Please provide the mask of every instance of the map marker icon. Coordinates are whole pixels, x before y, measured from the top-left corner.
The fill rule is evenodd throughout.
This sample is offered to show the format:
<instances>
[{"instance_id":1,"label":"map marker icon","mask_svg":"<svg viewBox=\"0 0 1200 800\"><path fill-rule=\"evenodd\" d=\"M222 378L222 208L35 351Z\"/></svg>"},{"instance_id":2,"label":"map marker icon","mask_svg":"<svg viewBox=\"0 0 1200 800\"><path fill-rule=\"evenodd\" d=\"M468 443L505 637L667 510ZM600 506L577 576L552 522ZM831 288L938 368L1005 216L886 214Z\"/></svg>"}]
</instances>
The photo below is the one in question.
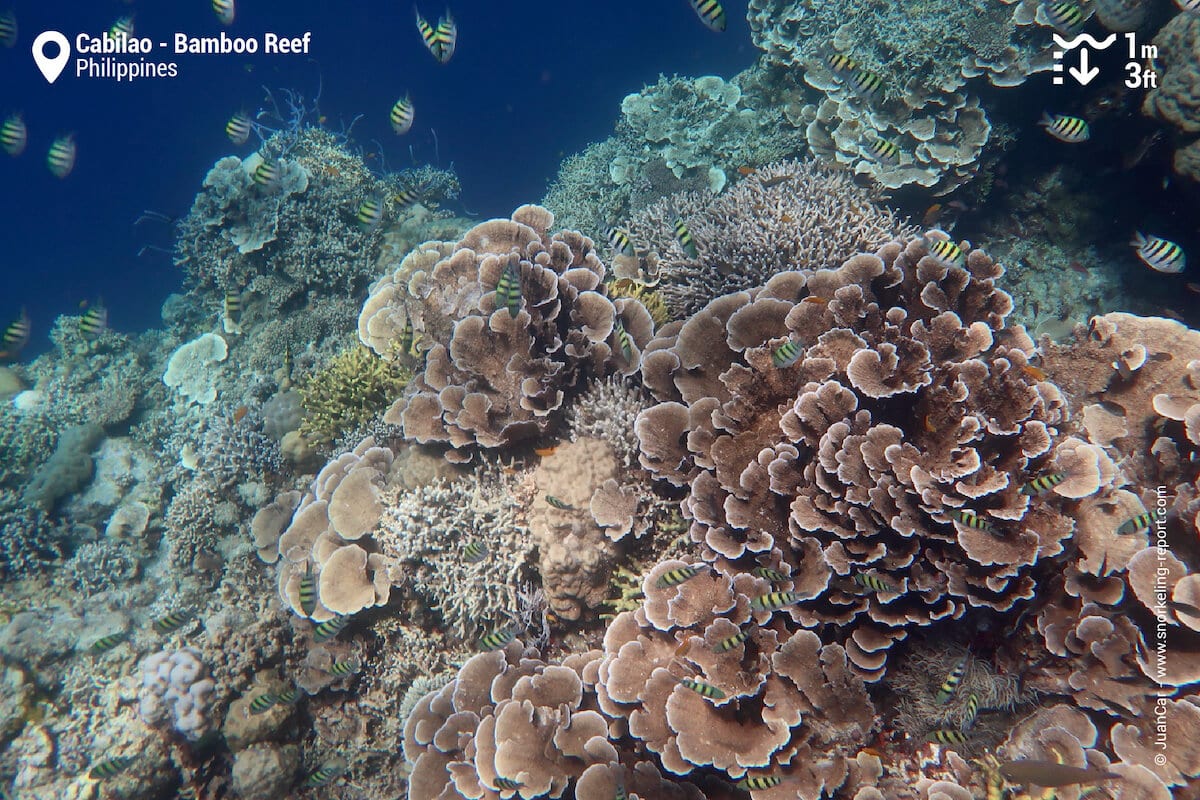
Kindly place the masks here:
<instances>
[{"instance_id":1,"label":"map marker icon","mask_svg":"<svg viewBox=\"0 0 1200 800\"><path fill-rule=\"evenodd\" d=\"M37 36L33 43L32 52L36 64L48 83L53 84L63 71L70 59L70 45L68 39L61 33L53 30L43 32ZM48 58L45 54L46 45L54 42L58 47L58 54Z\"/></svg>"}]
</instances>

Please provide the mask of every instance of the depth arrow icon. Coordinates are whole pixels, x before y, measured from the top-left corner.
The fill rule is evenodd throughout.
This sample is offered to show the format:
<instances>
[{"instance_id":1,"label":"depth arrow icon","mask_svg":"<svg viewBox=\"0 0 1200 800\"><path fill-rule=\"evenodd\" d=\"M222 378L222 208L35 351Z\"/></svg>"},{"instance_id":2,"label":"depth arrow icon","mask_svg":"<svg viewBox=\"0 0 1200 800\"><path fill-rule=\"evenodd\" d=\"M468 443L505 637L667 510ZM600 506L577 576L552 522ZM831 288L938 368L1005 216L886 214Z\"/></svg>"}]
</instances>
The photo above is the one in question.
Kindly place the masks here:
<instances>
[{"instance_id":1,"label":"depth arrow icon","mask_svg":"<svg viewBox=\"0 0 1200 800\"><path fill-rule=\"evenodd\" d=\"M1099 68L1093 67L1089 67L1089 52L1087 48L1081 48L1080 53L1080 60L1079 67L1070 67L1068 71L1081 85L1085 86L1093 80L1100 72Z\"/></svg>"}]
</instances>

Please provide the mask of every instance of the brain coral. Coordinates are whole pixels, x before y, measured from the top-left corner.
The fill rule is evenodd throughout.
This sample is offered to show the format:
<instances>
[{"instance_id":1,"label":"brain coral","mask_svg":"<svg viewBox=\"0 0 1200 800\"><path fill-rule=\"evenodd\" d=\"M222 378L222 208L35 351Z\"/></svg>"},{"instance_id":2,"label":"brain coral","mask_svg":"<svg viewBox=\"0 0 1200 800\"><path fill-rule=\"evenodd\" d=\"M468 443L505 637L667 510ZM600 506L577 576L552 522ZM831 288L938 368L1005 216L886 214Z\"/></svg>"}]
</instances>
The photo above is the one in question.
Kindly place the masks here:
<instances>
[{"instance_id":1,"label":"brain coral","mask_svg":"<svg viewBox=\"0 0 1200 800\"><path fill-rule=\"evenodd\" d=\"M411 348L402 345L411 335L424 358L424 367L384 415L384 422L403 426L405 436L422 443L449 442L453 459L467 457L457 450L474 444L490 449L542 434L559 418L568 391L612 370L627 374L637 369L641 347L649 340L654 325L646 309L633 298L607 299L602 283L606 271L589 238L570 231L548 235L554 216L536 205L517 208L510 220L490 220L474 227L457 243L426 243L406 257L394 273L375 283L359 318L360 340L386 359L408 358ZM496 295L502 278L520 283L515 311ZM618 341L618 322L629 335L627 354Z\"/></svg>"},{"instance_id":2,"label":"brain coral","mask_svg":"<svg viewBox=\"0 0 1200 800\"><path fill-rule=\"evenodd\" d=\"M890 647L912 629L990 609L1003 612L1034 593L1036 564L1061 552L1074 524L1050 503L1034 502L1017 491L1025 481L1051 468L1058 425L1067 419L1060 391L1025 367L1033 344L1021 329L1004 329L1012 300L994 285L1004 270L979 249L966 252L963 266L948 266L929 255L925 243L939 236L935 231L926 239L889 243L872 255L857 255L835 269L775 275L762 289L720 297L691 319L647 345L643 379L661 403L640 414L637 424L644 466L692 492L684 505L693 539L705 545L707 559L723 572L737 573L762 562L781 560L792 577L784 586L808 601L784 612L805 628L833 622L856 670L872 680L883 676ZM776 368L774 355L785 342L798 347L795 364Z\"/></svg>"}]
</instances>

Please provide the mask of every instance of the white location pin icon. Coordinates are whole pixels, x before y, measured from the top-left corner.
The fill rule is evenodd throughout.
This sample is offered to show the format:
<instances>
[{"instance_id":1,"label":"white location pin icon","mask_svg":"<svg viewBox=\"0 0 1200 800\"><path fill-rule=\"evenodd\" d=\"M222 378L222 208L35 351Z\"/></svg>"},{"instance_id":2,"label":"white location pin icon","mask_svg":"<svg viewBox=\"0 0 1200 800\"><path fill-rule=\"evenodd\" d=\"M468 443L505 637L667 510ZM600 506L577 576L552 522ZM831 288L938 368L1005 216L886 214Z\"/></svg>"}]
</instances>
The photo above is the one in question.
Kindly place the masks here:
<instances>
[{"instance_id":1,"label":"white location pin icon","mask_svg":"<svg viewBox=\"0 0 1200 800\"><path fill-rule=\"evenodd\" d=\"M36 64L48 83L53 84L63 71L70 59L70 45L66 36L59 32L50 30L43 32L37 36L33 43L32 52ZM58 54L52 57L47 57L44 51L48 43L55 43L58 47Z\"/></svg>"}]
</instances>

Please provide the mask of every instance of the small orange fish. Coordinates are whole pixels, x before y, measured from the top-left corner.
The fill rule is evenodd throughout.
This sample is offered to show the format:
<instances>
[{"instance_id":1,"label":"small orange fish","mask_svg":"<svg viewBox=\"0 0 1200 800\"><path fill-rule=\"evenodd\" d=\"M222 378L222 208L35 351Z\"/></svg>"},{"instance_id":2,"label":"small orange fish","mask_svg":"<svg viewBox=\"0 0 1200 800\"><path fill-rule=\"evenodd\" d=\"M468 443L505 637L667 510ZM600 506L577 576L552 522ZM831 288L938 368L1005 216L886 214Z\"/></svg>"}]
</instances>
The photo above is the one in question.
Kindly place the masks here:
<instances>
[{"instance_id":1,"label":"small orange fish","mask_svg":"<svg viewBox=\"0 0 1200 800\"><path fill-rule=\"evenodd\" d=\"M249 410L246 405L240 405L233 413L232 419L235 424L241 421L247 414Z\"/></svg>"},{"instance_id":2,"label":"small orange fish","mask_svg":"<svg viewBox=\"0 0 1200 800\"><path fill-rule=\"evenodd\" d=\"M932 433L936 432L936 426L932 422L930 414L924 417L924 427L928 433Z\"/></svg>"},{"instance_id":3,"label":"small orange fish","mask_svg":"<svg viewBox=\"0 0 1200 800\"><path fill-rule=\"evenodd\" d=\"M944 210L944 206L940 203L935 203L928 207L923 216L922 222L925 227L933 227L940 219Z\"/></svg>"},{"instance_id":4,"label":"small orange fish","mask_svg":"<svg viewBox=\"0 0 1200 800\"><path fill-rule=\"evenodd\" d=\"M780 221L784 223L789 223L795 221L789 214L783 213L780 218Z\"/></svg>"},{"instance_id":5,"label":"small orange fish","mask_svg":"<svg viewBox=\"0 0 1200 800\"><path fill-rule=\"evenodd\" d=\"M674 657L679 658L686 654L690 647L692 642L692 637L689 636L678 646L674 652Z\"/></svg>"},{"instance_id":6,"label":"small orange fish","mask_svg":"<svg viewBox=\"0 0 1200 800\"><path fill-rule=\"evenodd\" d=\"M741 166L736 169L738 173L743 176L747 176L755 173L756 169L752 167L748 166Z\"/></svg>"},{"instance_id":7,"label":"small orange fish","mask_svg":"<svg viewBox=\"0 0 1200 800\"><path fill-rule=\"evenodd\" d=\"M828 304L828 299L811 295L806 297L800 302L822 304Z\"/></svg>"},{"instance_id":8,"label":"small orange fish","mask_svg":"<svg viewBox=\"0 0 1200 800\"><path fill-rule=\"evenodd\" d=\"M547 447L534 449L534 453L540 457L546 457L551 455L557 450L557 445L552 445Z\"/></svg>"},{"instance_id":9,"label":"small orange fish","mask_svg":"<svg viewBox=\"0 0 1200 800\"><path fill-rule=\"evenodd\" d=\"M1021 367L1022 371L1031 378L1038 381L1043 381L1047 379L1047 373L1043 370L1035 366L1026 364Z\"/></svg>"}]
</instances>

